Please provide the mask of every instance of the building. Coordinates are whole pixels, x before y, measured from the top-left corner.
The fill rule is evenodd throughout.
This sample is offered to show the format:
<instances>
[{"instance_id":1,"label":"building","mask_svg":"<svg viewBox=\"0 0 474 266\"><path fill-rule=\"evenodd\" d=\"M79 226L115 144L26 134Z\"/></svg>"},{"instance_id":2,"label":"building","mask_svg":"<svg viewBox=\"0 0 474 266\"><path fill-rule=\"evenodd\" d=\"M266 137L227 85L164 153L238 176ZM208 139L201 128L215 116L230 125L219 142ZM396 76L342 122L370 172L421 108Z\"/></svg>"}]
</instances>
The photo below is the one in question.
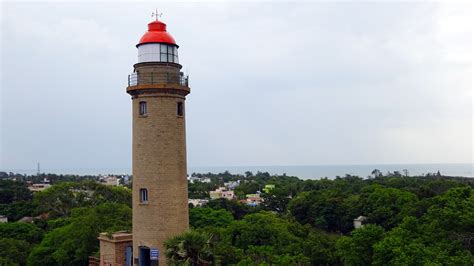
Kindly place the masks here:
<instances>
[{"instance_id":1,"label":"building","mask_svg":"<svg viewBox=\"0 0 474 266\"><path fill-rule=\"evenodd\" d=\"M188 199L188 204L192 204L194 207L198 207L203 206L209 202L209 200L205 199Z\"/></svg>"},{"instance_id":2,"label":"building","mask_svg":"<svg viewBox=\"0 0 474 266\"><path fill-rule=\"evenodd\" d=\"M263 192L267 193L267 194L276 187L275 186L274 184L268 184L263 188Z\"/></svg>"},{"instance_id":3,"label":"building","mask_svg":"<svg viewBox=\"0 0 474 266\"><path fill-rule=\"evenodd\" d=\"M141 266L156 265L167 265L165 256L164 241L189 229L185 121L185 98L190 92L188 77L183 74L178 59L178 46L173 38L167 31L167 25L157 18L148 24L148 29L136 45L138 52L138 61L133 67L133 73L129 75L127 91L132 100L132 158L133 177L132 198L132 210L133 214L132 233L101 234L98 238L100 242L100 259L90 257L90 264L111 265L137 265Z\"/></svg>"},{"instance_id":4,"label":"building","mask_svg":"<svg viewBox=\"0 0 474 266\"><path fill-rule=\"evenodd\" d=\"M354 228L357 229L363 227L363 223L367 218L364 216L360 216L356 218L355 218L353 222Z\"/></svg>"},{"instance_id":5,"label":"building","mask_svg":"<svg viewBox=\"0 0 474 266\"><path fill-rule=\"evenodd\" d=\"M235 195L233 190L228 190L224 187L220 187L213 191L210 191L209 193L211 200L223 198L230 200L234 199Z\"/></svg>"},{"instance_id":6,"label":"building","mask_svg":"<svg viewBox=\"0 0 474 266\"><path fill-rule=\"evenodd\" d=\"M8 217L3 215L0 215L0 223L7 223L8 221Z\"/></svg>"},{"instance_id":7,"label":"building","mask_svg":"<svg viewBox=\"0 0 474 266\"><path fill-rule=\"evenodd\" d=\"M51 185L48 183L35 183L33 184L28 184L28 188L31 192L35 192L42 191L50 187Z\"/></svg>"},{"instance_id":8,"label":"building","mask_svg":"<svg viewBox=\"0 0 474 266\"><path fill-rule=\"evenodd\" d=\"M255 193L257 194L247 194L246 196L246 200L242 203L244 203L250 206L257 206L263 202L263 199L261 198L259 193Z\"/></svg>"},{"instance_id":9,"label":"building","mask_svg":"<svg viewBox=\"0 0 474 266\"><path fill-rule=\"evenodd\" d=\"M104 176L106 177L101 177L99 181L103 184L109 186L116 186L120 185L119 181L121 180L116 176Z\"/></svg>"},{"instance_id":10,"label":"building","mask_svg":"<svg viewBox=\"0 0 474 266\"><path fill-rule=\"evenodd\" d=\"M185 98L191 92L188 83L188 77L183 74L178 58L178 46L175 40L167 31L167 25L157 18L148 25L148 29L142 37L136 46L138 50L138 61L133 67L133 73L129 76L127 92L132 98L133 144L133 160L132 164L133 172L133 198L132 202L133 212L133 261L135 265L156 265L158 257L159 265L166 265L166 259L164 255L164 241L189 229L187 185L186 141L185 128Z\"/></svg>"},{"instance_id":11,"label":"building","mask_svg":"<svg viewBox=\"0 0 474 266\"><path fill-rule=\"evenodd\" d=\"M224 186L229 190L234 190L239 184L240 186L240 180L236 180L238 181L231 181L224 183Z\"/></svg>"},{"instance_id":12,"label":"building","mask_svg":"<svg viewBox=\"0 0 474 266\"><path fill-rule=\"evenodd\" d=\"M207 177L200 178L198 177L194 177L190 176L192 177L188 177L188 181L191 183L197 182L206 183L210 183L211 181L211 179Z\"/></svg>"},{"instance_id":13,"label":"building","mask_svg":"<svg viewBox=\"0 0 474 266\"><path fill-rule=\"evenodd\" d=\"M125 232L117 232L112 234L103 233L102 232L98 238L100 243L100 265L132 265L132 234Z\"/></svg>"}]
</instances>

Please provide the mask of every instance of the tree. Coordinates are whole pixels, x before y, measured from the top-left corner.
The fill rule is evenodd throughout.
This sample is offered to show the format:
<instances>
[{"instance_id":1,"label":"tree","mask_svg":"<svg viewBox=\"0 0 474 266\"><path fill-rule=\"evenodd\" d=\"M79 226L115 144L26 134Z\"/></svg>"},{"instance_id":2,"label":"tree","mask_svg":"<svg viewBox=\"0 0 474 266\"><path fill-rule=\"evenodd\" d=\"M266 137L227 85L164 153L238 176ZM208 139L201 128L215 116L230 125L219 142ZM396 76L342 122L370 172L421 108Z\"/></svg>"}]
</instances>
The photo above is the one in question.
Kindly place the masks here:
<instances>
[{"instance_id":1,"label":"tree","mask_svg":"<svg viewBox=\"0 0 474 266\"><path fill-rule=\"evenodd\" d=\"M170 265L209 265L213 262L214 258L212 251L213 243L213 236L205 233L191 231L177 236L165 241L165 254Z\"/></svg>"},{"instance_id":2,"label":"tree","mask_svg":"<svg viewBox=\"0 0 474 266\"><path fill-rule=\"evenodd\" d=\"M39 192L34 195L34 201L38 207L37 211L41 213L44 212L48 212L53 217L57 217L68 216L70 212L73 208L95 206L108 202L113 202L127 205L131 207L131 190L124 187L112 187L103 185L93 181L84 181L82 182L66 182L54 185L46 190Z\"/></svg>"},{"instance_id":3,"label":"tree","mask_svg":"<svg viewBox=\"0 0 474 266\"><path fill-rule=\"evenodd\" d=\"M205 207L198 207L190 209L189 219L191 227L195 228L214 227L225 227L235 219L230 212L226 210L222 209L215 210L211 208Z\"/></svg>"},{"instance_id":4,"label":"tree","mask_svg":"<svg viewBox=\"0 0 474 266\"><path fill-rule=\"evenodd\" d=\"M454 188L441 195L434 198L431 206L423 217L425 223L437 228L438 228L438 235L444 232L444 237L458 241L464 245L466 249L474 251L474 189L467 187L463 187L459 188Z\"/></svg>"},{"instance_id":5,"label":"tree","mask_svg":"<svg viewBox=\"0 0 474 266\"><path fill-rule=\"evenodd\" d=\"M11 221L15 221L25 216L32 216L33 212L36 207L31 201L32 197L32 193L28 189L26 183L9 180L0 180L0 214L5 215Z\"/></svg>"},{"instance_id":6,"label":"tree","mask_svg":"<svg viewBox=\"0 0 474 266\"><path fill-rule=\"evenodd\" d=\"M347 232L352 229L352 223L357 213L349 203L348 195L341 192L335 189L326 189L318 191L300 193L297 197L293 198L288 205L288 209L290 213L296 220L302 224L309 224L315 227L328 231L336 231Z\"/></svg>"},{"instance_id":7,"label":"tree","mask_svg":"<svg viewBox=\"0 0 474 266\"><path fill-rule=\"evenodd\" d=\"M290 222L278 217L271 213L267 212L261 212L247 215L243 219L232 222L223 232L221 236L228 243L233 246L246 252L250 246L272 246L275 255L297 255L301 252L305 236L308 236L308 229L295 222Z\"/></svg>"},{"instance_id":8,"label":"tree","mask_svg":"<svg viewBox=\"0 0 474 266\"><path fill-rule=\"evenodd\" d=\"M26 183L9 180L0 180L0 204L9 204L15 202L23 201L27 201L31 200L32 196L32 195L31 191L29 191L26 185Z\"/></svg>"},{"instance_id":9,"label":"tree","mask_svg":"<svg viewBox=\"0 0 474 266\"><path fill-rule=\"evenodd\" d=\"M386 237L374 245L373 265L473 265L474 258L468 250L464 250L459 242L450 240L443 237L444 233L419 220L414 217L407 217L400 225L388 232Z\"/></svg>"},{"instance_id":10,"label":"tree","mask_svg":"<svg viewBox=\"0 0 474 266\"><path fill-rule=\"evenodd\" d=\"M11 221L16 221L26 216L33 216L37 207L37 205L30 201L18 201L8 204L0 204L0 213L6 216L7 216L8 220Z\"/></svg>"},{"instance_id":11,"label":"tree","mask_svg":"<svg viewBox=\"0 0 474 266\"><path fill-rule=\"evenodd\" d=\"M384 234L384 229L381 227L376 225L372 225L368 224L361 228L352 231L350 237L344 236L339 239L336 244L337 253L345 265L372 265L373 249L373 245L382 239Z\"/></svg>"},{"instance_id":12,"label":"tree","mask_svg":"<svg viewBox=\"0 0 474 266\"><path fill-rule=\"evenodd\" d=\"M0 238L0 265L26 265L26 259L31 249L31 244L23 240L19 240L11 238Z\"/></svg>"},{"instance_id":13,"label":"tree","mask_svg":"<svg viewBox=\"0 0 474 266\"><path fill-rule=\"evenodd\" d=\"M28 258L28 264L33 265L83 265L87 263L88 257L98 250L99 244L97 238L100 232L112 232L120 230L131 230L131 208L124 204L110 203L106 203L93 207L85 207L72 209L70 217L57 219L61 221L58 227L47 233L39 245L35 246Z\"/></svg>"},{"instance_id":14,"label":"tree","mask_svg":"<svg viewBox=\"0 0 474 266\"><path fill-rule=\"evenodd\" d=\"M40 242L43 236L43 233L36 225L27 223L19 222L14 222L10 223L0 223L0 238L8 238L12 239L23 240L29 243L34 244Z\"/></svg>"},{"instance_id":15,"label":"tree","mask_svg":"<svg viewBox=\"0 0 474 266\"><path fill-rule=\"evenodd\" d=\"M380 170L378 169L374 169L371 173L374 177L378 177L382 176L382 174Z\"/></svg>"},{"instance_id":16,"label":"tree","mask_svg":"<svg viewBox=\"0 0 474 266\"><path fill-rule=\"evenodd\" d=\"M448 265L473 265L474 261L474 257L472 254L473 247L471 243L474 238L473 232L474 224L474 196L473 189L465 187L451 189L445 193L436 197L431 201L431 205L426 213L420 218L410 217L406 217L402 223L389 232L383 240L374 245L374 263L378 265L396 264L411 265L425 265L429 264Z\"/></svg>"},{"instance_id":17,"label":"tree","mask_svg":"<svg viewBox=\"0 0 474 266\"><path fill-rule=\"evenodd\" d=\"M263 193L262 195L263 201L262 205L265 210L271 211L275 211L279 213L282 213L286 211L287 207L288 204L290 200L289 196L286 191L278 187L275 188L269 191L269 193Z\"/></svg>"},{"instance_id":18,"label":"tree","mask_svg":"<svg viewBox=\"0 0 474 266\"><path fill-rule=\"evenodd\" d=\"M217 210L222 209L229 211L233 215L235 219L242 219L245 215L256 211L255 209L241 203L235 200L229 200L221 198L221 199L212 200L208 202L207 207Z\"/></svg>"},{"instance_id":19,"label":"tree","mask_svg":"<svg viewBox=\"0 0 474 266\"><path fill-rule=\"evenodd\" d=\"M360 196L360 208L363 215L367 216L367 223L372 223L380 225L386 229L396 226L405 216L412 215L416 210L416 205L418 200L415 194L398 189L392 188L386 188L375 185L373 186L369 186L365 188Z\"/></svg>"},{"instance_id":20,"label":"tree","mask_svg":"<svg viewBox=\"0 0 474 266\"><path fill-rule=\"evenodd\" d=\"M408 177L409 175L409 171L410 170L406 169L401 170L403 171L405 177Z\"/></svg>"}]
</instances>

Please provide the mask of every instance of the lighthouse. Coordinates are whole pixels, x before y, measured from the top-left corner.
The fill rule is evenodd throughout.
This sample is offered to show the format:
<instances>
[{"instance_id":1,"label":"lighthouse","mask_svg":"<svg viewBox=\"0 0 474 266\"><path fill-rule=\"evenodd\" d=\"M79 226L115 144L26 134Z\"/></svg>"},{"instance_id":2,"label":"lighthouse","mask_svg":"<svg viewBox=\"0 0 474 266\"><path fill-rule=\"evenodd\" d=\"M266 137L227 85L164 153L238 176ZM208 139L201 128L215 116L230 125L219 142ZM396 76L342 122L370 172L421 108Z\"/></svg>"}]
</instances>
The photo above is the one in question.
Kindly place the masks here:
<instances>
[{"instance_id":1,"label":"lighthouse","mask_svg":"<svg viewBox=\"0 0 474 266\"><path fill-rule=\"evenodd\" d=\"M137 44L138 58L128 79L127 93L131 95L132 102L133 138L132 142L133 202L133 265L166 265L166 260L164 252L164 241L186 231L189 227L187 184L186 142L185 123L186 114L185 101L186 97L190 92L188 77L181 72L182 67L179 63L178 46L175 40L167 31L167 25L157 18L148 24L148 28Z\"/></svg>"}]
</instances>

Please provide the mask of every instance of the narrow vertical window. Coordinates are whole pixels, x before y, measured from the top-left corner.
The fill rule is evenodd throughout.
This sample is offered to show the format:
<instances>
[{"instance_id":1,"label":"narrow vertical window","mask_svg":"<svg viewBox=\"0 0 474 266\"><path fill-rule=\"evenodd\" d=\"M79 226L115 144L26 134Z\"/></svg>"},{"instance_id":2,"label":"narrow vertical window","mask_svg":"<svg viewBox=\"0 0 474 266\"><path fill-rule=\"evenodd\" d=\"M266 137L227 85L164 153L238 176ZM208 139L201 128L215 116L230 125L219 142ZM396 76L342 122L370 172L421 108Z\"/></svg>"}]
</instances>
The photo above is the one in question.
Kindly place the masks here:
<instances>
[{"instance_id":1,"label":"narrow vertical window","mask_svg":"<svg viewBox=\"0 0 474 266\"><path fill-rule=\"evenodd\" d=\"M184 116L184 107L183 102L177 102L177 115L180 116Z\"/></svg>"},{"instance_id":2,"label":"narrow vertical window","mask_svg":"<svg viewBox=\"0 0 474 266\"><path fill-rule=\"evenodd\" d=\"M141 203L145 203L148 202L148 193L147 189L142 188L141 190L140 188L140 201Z\"/></svg>"},{"instance_id":3,"label":"narrow vertical window","mask_svg":"<svg viewBox=\"0 0 474 266\"><path fill-rule=\"evenodd\" d=\"M143 101L139 103L139 114L142 116L147 115L147 107L146 102Z\"/></svg>"},{"instance_id":4,"label":"narrow vertical window","mask_svg":"<svg viewBox=\"0 0 474 266\"><path fill-rule=\"evenodd\" d=\"M163 62L167 62L168 57L167 56L167 50L168 46L163 44L161 44L160 47L160 61Z\"/></svg>"}]
</instances>

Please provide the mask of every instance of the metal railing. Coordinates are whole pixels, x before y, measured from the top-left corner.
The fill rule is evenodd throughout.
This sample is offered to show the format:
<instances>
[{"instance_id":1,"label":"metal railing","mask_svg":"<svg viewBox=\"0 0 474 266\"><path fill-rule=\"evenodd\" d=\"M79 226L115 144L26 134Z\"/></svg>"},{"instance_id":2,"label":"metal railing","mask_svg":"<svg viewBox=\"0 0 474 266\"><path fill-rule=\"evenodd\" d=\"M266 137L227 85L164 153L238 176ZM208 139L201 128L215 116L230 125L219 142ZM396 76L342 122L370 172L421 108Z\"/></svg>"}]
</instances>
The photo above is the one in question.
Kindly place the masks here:
<instances>
[{"instance_id":1,"label":"metal railing","mask_svg":"<svg viewBox=\"0 0 474 266\"><path fill-rule=\"evenodd\" d=\"M181 73L177 74L171 73L157 73L151 72L153 73L133 73L128 76L128 86L146 85L161 84L177 84L188 87L189 77L184 75Z\"/></svg>"}]
</instances>

